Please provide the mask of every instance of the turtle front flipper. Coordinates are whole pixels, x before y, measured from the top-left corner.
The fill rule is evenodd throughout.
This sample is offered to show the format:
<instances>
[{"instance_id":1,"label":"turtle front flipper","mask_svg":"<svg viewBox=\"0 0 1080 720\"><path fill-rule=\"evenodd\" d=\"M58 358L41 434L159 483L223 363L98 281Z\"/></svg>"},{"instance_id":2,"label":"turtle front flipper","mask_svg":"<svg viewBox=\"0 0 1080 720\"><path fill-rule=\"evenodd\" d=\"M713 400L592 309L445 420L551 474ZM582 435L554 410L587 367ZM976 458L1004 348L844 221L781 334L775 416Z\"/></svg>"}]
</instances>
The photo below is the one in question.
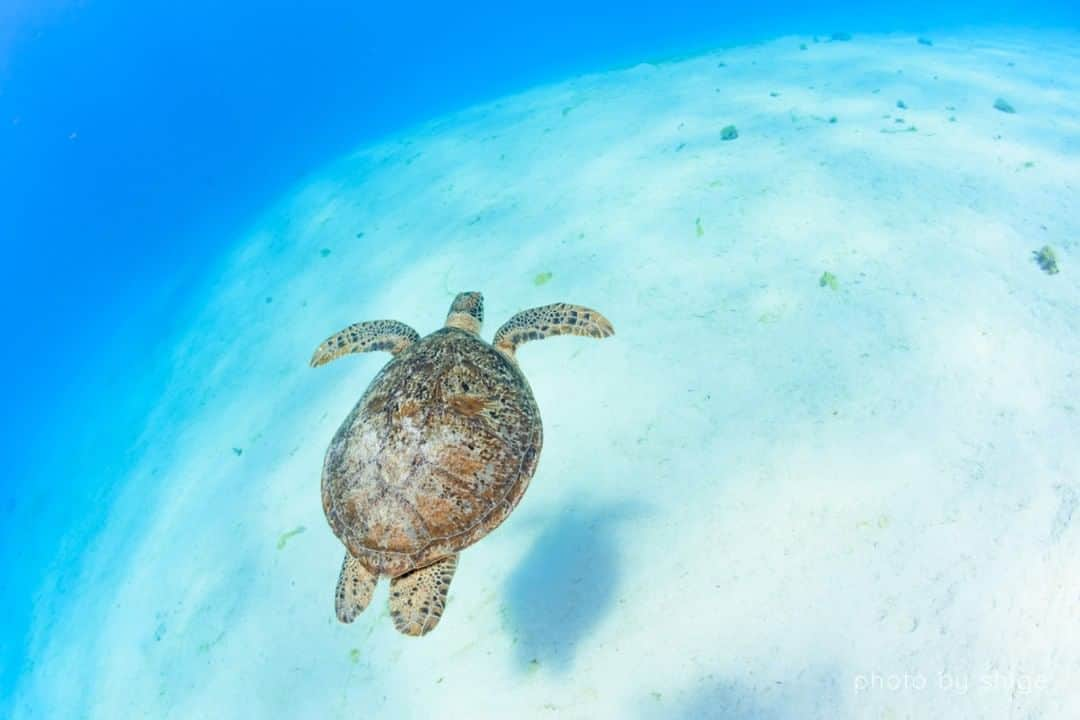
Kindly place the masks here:
<instances>
[{"instance_id":1,"label":"turtle front flipper","mask_svg":"<svg viewBox=\"0 0 1080 720\"><path fill-rule=\"evenodd\" d=\"M397 629L404 634L412 636L421 636L432 630L438 623L443 612L449 586L456 569L458 555L454 554L428 566L405 573L391 581L389 602L391 615Z\"/></svg>"},{"instance_id":2,"label":"turtle front flipper","mask_svg":"<svg viewBox=\"0 0 1080 720\"><path fill-rule=\"evenodd\" d=\"M343 623L351 623L369 604L379 577L367 569L347 551L336 590L336 613L339 620Z\"/></svg>"},{"instance_id":3,"label":"turtle front flipper","mask_svg":"<svg viewBox=\"0 0 1080 720\"><path fill-rule=\"evenodd\" d=\"M585 307L563 303L557 303L527 310L517 313L495 333L494 346L512 358L517 346L527 341L542 339L550 336L568 334L601 338L614 335L613 325L599 312Z\"/></svg>"},{"instance_id":4,"label":"turtle front flipper","mask_svg":"<svg viewBox=\"0 0 1080 720\"><path fill-rule=\"evenodd\" d=\"M311 358L310 365L316 367L323 365L346 354L384 350L397 354L420 338L419 333L403 323L391 320L380 320L356 323L328 338L318 347Z\"/></svg>"}]
</instances>

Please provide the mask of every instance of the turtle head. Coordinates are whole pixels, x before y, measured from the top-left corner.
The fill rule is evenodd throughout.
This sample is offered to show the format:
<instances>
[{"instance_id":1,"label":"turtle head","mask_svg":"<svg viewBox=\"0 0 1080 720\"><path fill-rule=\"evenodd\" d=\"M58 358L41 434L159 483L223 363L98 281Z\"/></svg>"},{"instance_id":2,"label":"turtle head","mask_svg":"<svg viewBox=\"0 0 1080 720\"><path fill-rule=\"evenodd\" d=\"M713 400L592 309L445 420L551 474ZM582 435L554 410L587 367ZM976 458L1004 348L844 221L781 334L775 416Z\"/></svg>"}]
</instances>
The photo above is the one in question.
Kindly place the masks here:
<instances>
[{"instance_id":1,"label":"turtle head","mask_svg":"<svg viewBox=\"0 0 1080 720\"><path fill-rule=\"evenodd\" d=\"M455 327L477 335L480 331L483 318L483 295L479 292L462 292L455 297L448 314L445 327Z\"/></svg>"}]
</instances>

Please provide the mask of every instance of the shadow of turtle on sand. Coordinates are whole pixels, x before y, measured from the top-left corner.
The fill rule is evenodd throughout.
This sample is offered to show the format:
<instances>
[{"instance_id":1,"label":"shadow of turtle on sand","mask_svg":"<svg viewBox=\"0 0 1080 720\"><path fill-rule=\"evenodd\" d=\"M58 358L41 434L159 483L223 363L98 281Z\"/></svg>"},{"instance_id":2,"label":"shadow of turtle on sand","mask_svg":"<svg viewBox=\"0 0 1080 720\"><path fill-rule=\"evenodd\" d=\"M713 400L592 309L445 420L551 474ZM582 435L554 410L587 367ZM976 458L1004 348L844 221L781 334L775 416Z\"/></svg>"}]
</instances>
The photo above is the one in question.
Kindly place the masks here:
<instances>
[{"instance_id":1,"label":"shadow of turtle on sand","mask_svg":"<svg viewBox=\"0 0 1080 720\"><path fill-rule=\"evenodd\" d=\"M521 671L529 672L544 668L566 673L572 666L579 645L612 608L616 601L623 560L617 537L620 523L641 512L628 504L612 504L605 506L588 506L568 509L550 522L537 538L507 582L505 593L505 619L514 642L516 663Z\"/></svg>"}]
</instances>

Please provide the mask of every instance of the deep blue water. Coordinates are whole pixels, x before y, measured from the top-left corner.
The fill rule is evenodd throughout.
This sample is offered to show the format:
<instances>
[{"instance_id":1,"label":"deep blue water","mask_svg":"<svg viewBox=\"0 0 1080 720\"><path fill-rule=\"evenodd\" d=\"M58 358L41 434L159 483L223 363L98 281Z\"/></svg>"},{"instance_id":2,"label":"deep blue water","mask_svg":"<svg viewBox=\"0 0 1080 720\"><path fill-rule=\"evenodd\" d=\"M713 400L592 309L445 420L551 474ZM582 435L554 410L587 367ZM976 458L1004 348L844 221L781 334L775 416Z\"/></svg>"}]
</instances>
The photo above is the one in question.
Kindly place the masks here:
<instances>
[{"instance_id":1,"label":"deep blue water","mask_svg":"<svg viewBox=\"0 0 1080 720\"><path fill-rule=\"evenodd\" d=\"M227 242L279 194L322 165L365 141L469 104L571 74L793 32L890 31L996 24L1076 28L1080 19L1075 3L1064 2L924 3L700 3L550 2L518 10L507 3L435 4L397 10L383 3L254 3L40 2L9 0L0 9L0 307L3 313L5 398L0 415L5 468L0 488L0 611L9 630L0 636L0 692L6 693L23 660L21 638L41 573L55 553L55 537L73 529L83 532L100 522L143 416L161 389L150 367Z\"/></svg>"}]
</instances>

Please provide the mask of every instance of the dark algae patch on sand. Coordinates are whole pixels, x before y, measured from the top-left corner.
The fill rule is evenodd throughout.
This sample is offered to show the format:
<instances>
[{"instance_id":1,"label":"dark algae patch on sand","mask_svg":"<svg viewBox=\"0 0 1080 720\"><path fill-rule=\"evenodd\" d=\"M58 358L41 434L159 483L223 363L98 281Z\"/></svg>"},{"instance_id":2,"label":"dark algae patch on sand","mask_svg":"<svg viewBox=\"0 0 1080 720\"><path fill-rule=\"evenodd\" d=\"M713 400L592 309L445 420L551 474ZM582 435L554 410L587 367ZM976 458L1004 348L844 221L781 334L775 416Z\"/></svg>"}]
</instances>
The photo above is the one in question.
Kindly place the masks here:
<instances>
[{"instance_id":1,"label":"dark algae patch on sand","mask_svg":"<svg viewBox=\"0 0 1080 720\"><path fill-rule=\"evenodd\" d=\"M727 125L721 129L721 141L730 141L738 138L738 131L734 125Z\"/></svg>"},{"instance_id":2,"label":"dark algae patch on sand","mask_svg":"<svg viewBox=\"0 0 1080 720\"><path fill-rule=\"evenodd\" d=\"M1033 251L1034 260L1045 273L1050 274L1057 274L1059 271L1056 254L1048 244L1037 251Z\"/></svg>"},{"instance_id":3,"label":"dark algae patch on sand","mask_svg":"<svg viewBox=\"0 0 1080 720\"><path fill-rule=\"evenodd\" d=\"M1004 99L999 97L994 102L993 107L998 110L1005 113L1012 114L1016 112L1013 106L1009 102Z\"/></svg>"}]
</instances>

